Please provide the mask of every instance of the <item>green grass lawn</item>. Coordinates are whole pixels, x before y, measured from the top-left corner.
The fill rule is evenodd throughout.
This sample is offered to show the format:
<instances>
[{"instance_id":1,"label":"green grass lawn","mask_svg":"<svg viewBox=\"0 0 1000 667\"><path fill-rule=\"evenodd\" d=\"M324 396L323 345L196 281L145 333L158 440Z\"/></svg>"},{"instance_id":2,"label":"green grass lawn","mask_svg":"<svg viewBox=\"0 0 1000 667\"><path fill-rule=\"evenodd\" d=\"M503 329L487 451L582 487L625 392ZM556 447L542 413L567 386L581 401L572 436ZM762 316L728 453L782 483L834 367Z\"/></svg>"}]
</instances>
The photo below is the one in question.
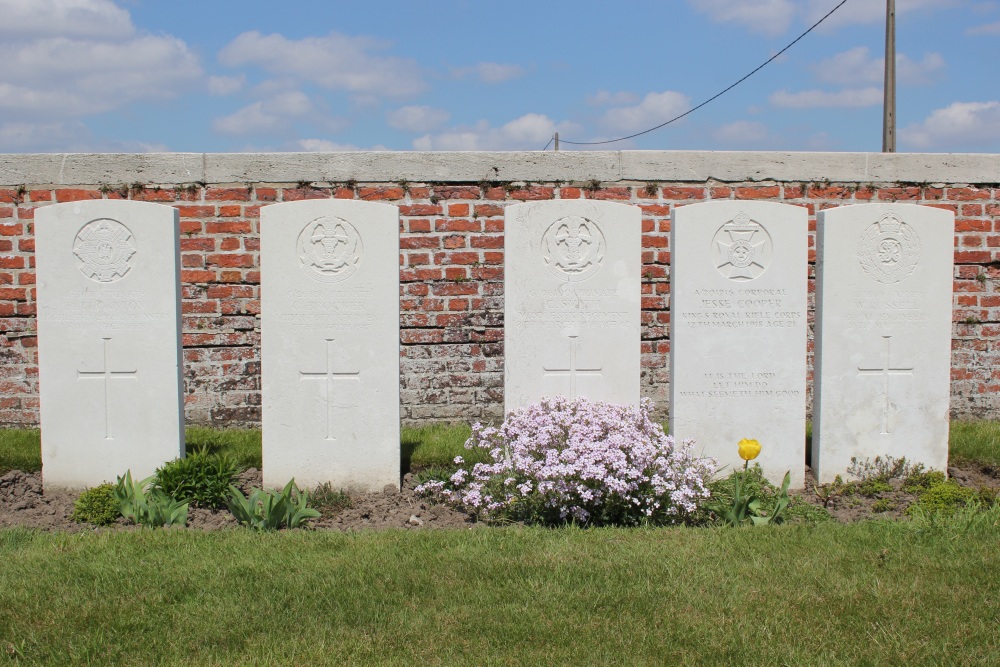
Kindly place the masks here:
<instances>
[{"instance_id":1,"label":"green grass lawn","mask_svg":"<svg viewBox=\"0 0 1000 667\"><path fill-rule=\"evenodd\" d=\"M339 534L302 532L259 534L240 529L215 533L160 530L69 535L0 530L0 646L17 664L420 665L991 665L1000 663L999 509L966 521L803 525L755 529L513 529Z\"/></svg>"}]
</instances>

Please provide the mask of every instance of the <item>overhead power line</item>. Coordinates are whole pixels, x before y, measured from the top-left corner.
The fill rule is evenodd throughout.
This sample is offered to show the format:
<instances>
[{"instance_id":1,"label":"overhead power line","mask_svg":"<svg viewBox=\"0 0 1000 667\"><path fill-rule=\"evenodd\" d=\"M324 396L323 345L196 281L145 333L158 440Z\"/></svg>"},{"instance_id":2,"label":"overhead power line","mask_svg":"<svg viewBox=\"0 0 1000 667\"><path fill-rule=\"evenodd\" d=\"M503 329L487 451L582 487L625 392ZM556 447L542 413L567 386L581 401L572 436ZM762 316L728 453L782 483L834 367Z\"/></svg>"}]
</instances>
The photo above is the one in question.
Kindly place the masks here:
<instances>
[{"instance_id":1,"label":"overhead power line","mask_svg":"<svg viewBox=\"0 0 1000 667\"><path fill-rule=\"evenodd\" d=\"M626 136L614 139L589 142L578 142L560 139L560 143L575 145L599 145L613 143L630 139L647 134L671 124L685 117L710 103L741 84L787 51L831 16L849 0L842 0L841 2L786 46L763 63L731 85L698 105L679 115L651 128ZM551 139L543 151L552 143Z\"/></svg>"}]
</instances>

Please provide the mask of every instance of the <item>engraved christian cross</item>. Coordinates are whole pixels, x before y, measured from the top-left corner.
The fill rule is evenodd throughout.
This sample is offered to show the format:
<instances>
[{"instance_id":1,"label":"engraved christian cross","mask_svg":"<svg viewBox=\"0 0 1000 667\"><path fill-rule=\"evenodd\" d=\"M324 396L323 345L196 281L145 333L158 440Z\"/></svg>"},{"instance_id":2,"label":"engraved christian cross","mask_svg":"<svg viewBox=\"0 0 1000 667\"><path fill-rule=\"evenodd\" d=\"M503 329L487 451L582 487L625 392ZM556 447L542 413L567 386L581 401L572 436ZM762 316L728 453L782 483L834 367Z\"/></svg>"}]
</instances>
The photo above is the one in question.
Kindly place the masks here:
<instances>
[{"instance_id":1,"label":"engraved christian cross","mask_svg":"<svg viewBox=\"0 0 1000 667\"><path fill-rule=\"evenodd\" d=\"M360 370L335 370L333 345L335 338L326 339L326 363L325 370L312 372L300 371L300 381L309 380L320 380L325 381L327 410L327 431L326 440L337 440L333 435L333 408L338 407L345 407L336 405L333 400L335 381L340 380L359 380Z\"/></svg>"},{"instance_id":2,"label":"engraved christian cross","mask_svg":"<svg viewBox=\"0 0 1000 667\"><path fill-rule=\"evenodd\" d=\"M905 367L892 367L890 360L890 352L891 336L883 336L883 347L881 355L881 368L866 368L859 366L859 376L881 376L883 380L884 410L883 423L881 434L889 434L889 410L890 406L889 385L889 375L912 375L913 366Z\"/></svg>"},{"instance_id":3,"label":"engraved christian cross","mask_svg":"<svg viewBox=\"0 0 1000 667\"><path fill-rule=\"evenodd\" d=\"M106 430L105 439L113 439L110 415L110 384L112 380L127 379L136 379L137 369L113 371L110 367L110 351L111 337L103 338L103 361L101 370L93 371L78 370L77 380L91 379L102 380L104 392L104 415Z\"/></svg>"},{"instance_id":4,"label":"engraved christian cross","mask_svg":"<svg viewBox=\"0 0 1000 667\"><path fill-rule=\"evenodd\" d=\"M585 368L577 367L577 359L578 341L579 333L575 329L571 329L565 334L569 340L569 362L568 367L555 367L543 366L544 376L568 376L570 388L570 400L576 400L576 381L578 375L591 375L602 376L602 367L590 368Z\"/></svg>"}]
</instances>

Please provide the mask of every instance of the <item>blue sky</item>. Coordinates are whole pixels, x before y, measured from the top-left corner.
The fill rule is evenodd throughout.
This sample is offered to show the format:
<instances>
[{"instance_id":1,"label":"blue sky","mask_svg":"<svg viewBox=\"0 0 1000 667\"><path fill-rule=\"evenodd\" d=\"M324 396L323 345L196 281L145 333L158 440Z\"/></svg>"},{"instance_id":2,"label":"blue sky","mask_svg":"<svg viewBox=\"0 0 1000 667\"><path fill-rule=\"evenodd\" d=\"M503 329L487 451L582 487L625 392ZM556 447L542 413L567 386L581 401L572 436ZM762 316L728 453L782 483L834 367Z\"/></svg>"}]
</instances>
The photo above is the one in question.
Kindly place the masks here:
<instances>
[{"instance_id":1,"label":"blue sky","mask_svg":"<svg viewBox=\"0 0 1000 667\"><path fill-rule=\"evenodd\" d=\"M541 150L556 130L564 141L609 140L652 127L713 96L783 48L841 0L675 0L563 1L383 0L373 3L308 0L286 3L245 0L0 0L0 152L200 152L386 150ZM868 151L880 151L885 1L849 0L823 24L743 85L677 123L635 139L591 148ZM1000 152L1000 2L980 0L897 0L898 149L909 152Z\"/></svg>"}]
</instances>

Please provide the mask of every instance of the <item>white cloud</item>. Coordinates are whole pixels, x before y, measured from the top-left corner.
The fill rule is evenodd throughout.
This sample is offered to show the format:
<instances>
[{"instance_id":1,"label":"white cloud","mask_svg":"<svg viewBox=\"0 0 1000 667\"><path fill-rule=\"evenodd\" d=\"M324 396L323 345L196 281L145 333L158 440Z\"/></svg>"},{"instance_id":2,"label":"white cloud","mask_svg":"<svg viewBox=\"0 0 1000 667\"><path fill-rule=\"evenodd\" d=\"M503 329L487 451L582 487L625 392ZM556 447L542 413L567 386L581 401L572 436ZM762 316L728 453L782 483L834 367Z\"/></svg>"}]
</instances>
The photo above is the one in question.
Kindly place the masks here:
<instances>
[{"instance_id":1,"label":"white cloud","mask_svg":"<svg viewBox=\"0 0 1000 667\"><path fill-rule=\"evenodd\" d=\"M717 143L742 146L761 143L768 139L769 133L767 126L763 122L741 120L720 127L713 133L713 137Z\"/></svg>"},{"instance_id":2,"label":"white cloud","mask_svg":"<svg viewBox=\"0 0 1000 667\"><path fill-rule=\"evenodd\" d=\"M867 87L858 89L847 89L836 91L810 90L793 93L783 90L774 93L769 97L769 101L773 106L799 109L829 107L865 107L881 104L883 100L883 90L879 87Z\"/></svg>"},{"instance_id":3,"label":"white cloud","mask_svg":"<svg viewBox=\"0 0 1000 667\"><path fill-rule=\"evenodd\" d=\"M792 0L688 0L688 4L697 10L708 14L716 22L732 22L746 25L750 30L770 35L777 35L786 31L796 15L796 6Z\"/></svg>"},{"instance_id":4,"label":"white cloud","mask_svg":"<svg viewBox=\"0 0 1000 667\"><path fill-rule=\"evenodd\" d=\"M485 120L473 126L457 127L445 132L433 135L427 134L414 140L413 147L417 150L427 151L432 150L469 151L482 150L540 150L551 139L555 132L571 132L580 131L577 126L567 123L557 124L545 115L530 112L497 128L493 127Z\"/></svg>"},{"instance_id":5,"label":"white cloud","mask_svg":"<svg viewBox=\"0 0 1000 667\"><path fill-rule=\"evenodd\" d=\"M388 124L393 128L413 132L427 132L443 125L451 117L447 111L426 106L405 106L386 114Z\"/></svg>"},{"instance_id":6,"label":"white cloud","mask_svg":"<svg viewBox=\"0 0 1000 667\"><path fill-rule=\"evenodd\" d=\"M127 12L108 2L97 0L0 0L0 14L4 17L0 47L0 107L10 120L66 119L110 111L134 102L166 99L198 86L203 76L198 60L183 41L172 36L143 34L135 29ZM48 17L47 11L52 13L52 25L38 25L38 16Z\"/></svg>"},{"instance_id":7,"label":"white cloud","mask_svg":"<svg viewBox=\"0 0 1000 667\"><path fill-rule=\"evenodd\" d=\"M352 93L394 97L411 95L420 92L426 87L416 62L410 59L377 55L373 52L384 50L388 44L370 37L345 35L333 32L323 37L309 37L298 40L291 40L279 34L263 35L256 31L243 33L221 50L219 60L227 66L255 65L274 74L311 82L331 90L340 90Z\"/></svg>"},{"instance_id":8,"label":"white cloud","mask_svg":"<svg viewBox=\"0 0 1000 667\"><path fill-rule=\"evenodd\" d=\"M227 116L215 119L213 123L213 130L222 134L235 135L244 135L263 132L279 132L288 129L293 121L319 115L316 106L302 91L288 91L282 93L278 93L265 100L252 103Z\"/></svg>"},{"instance_id":9,"label":"white cloud","mask_svg":"<svg viewBox=\"0 0 1000 667\"><path fill-rule=\"evenodd\" d=\"M452 68L452 75L458 78L463 78L472 75L476 76L480 81L487 83L498 83L522 76L525 70L520 65L514 64L504 64L489 62L480 62L474 66L457 68Z\"/></svg>"},{"instance_id":10,"label":"white cloud","mask_svg":"<svg viewBox=\"0 0 1000 667\"><path fill-rule=\"evenodd\" d=\"M825 83L844 85L855 85L863 83L882 84L884 76L884 57L874 57L868 47L859 46L837 54L816 64L811 67L817 79ZM945 62L940 53L925 53L921 61L914 60L905 54L897 54L896 66L898 83L905 85L918 85L930 83L944 70Z\"/></svg>"},{"instance_id":11,"label":"white cloud","mask_svg":"<svg viewBox=\"0 0 1000 667\"><path fill-rule=\"evenodd\" d=\"M614 93L602 90L592 95L588 95L586 99L587 104L593 106L618 105L626 105L633 104L639 101L639 96L630 92L620 92Z\"/></svg>"},{"instance_id":12,"label":"white cloud","mask_svg":"<svg viewBox=\"0 0 1000 667\"><path fill-rule=\"evenodd\" d=\"M84 37L90 39L129 37L134 31L129 13L109 0L0 0L0 35L11 36L23 40L29 38L58 36L69 37Z\"/></svg>"},{"instance_id":13,"label":"white cloud","mask_svg":"<svg viewBox=\"0 0 1000 667\"><path fill-rule=\"evenodd\" d=\"M648 93L639 105L616 107L606 112L602 120L603 124L616 131L623 132L630 132L644 129L664 122L690 109L690 101L688 97L680 93L672 91L666 91L661 93Z\"/></svg>"},{"instance_id":14,"label":"white cloud","mask_svg":"<svg viewBox=\"0 0 1000 667\"><path fill-rule=\"evenodd\" d=\"M232 94L240 90L245 84L245 76L238 77L218 76L209 76L207 83L208 90L211 95L223 96Z\"/></svg>"},{"instance_id":15,"label":"white cloud","mask_svg":"<svg viewBox=\"0 0 1000 667\"><path fill-rule=\"evenodd\" d=\"M688 0L688 4L697 10L707 14L713 21L735 23L745 25L749 30L771 36L784 34L793 23L812 25L836 6L835 0L809 0L805 3L788 0ZM885 3L878 0L849 0L847 4L841 7L822 24L821 29L830 30L843 25L875 23L885 20ZM969 0L898 0L896 4L897 15L919 10L934 10L965 4Z\"/></svg>"},{"instance_id":16,"label":"white cloud","mask_svg":"<svg viewBox=\"0 0 1000 667\"><path fill-rule=\"evenodd\" d=\"M1000 21L986 24L973 27L966 30L967 34L978 35L1000 35Z\"/></svg>"},{"instance_id":17,"label":"white cloud","mask_svg":"<svg viewBox=\"0 0 1000 667\"><path fill-rule=\"evenodd\" d=\"M946 107L934 111L924 120L901 129L899 133L901 142L916 149L977 150L996 149L1000 144L1000 101L988 101L986 102L955 102Z\"/></svg>"}]
</instances>

